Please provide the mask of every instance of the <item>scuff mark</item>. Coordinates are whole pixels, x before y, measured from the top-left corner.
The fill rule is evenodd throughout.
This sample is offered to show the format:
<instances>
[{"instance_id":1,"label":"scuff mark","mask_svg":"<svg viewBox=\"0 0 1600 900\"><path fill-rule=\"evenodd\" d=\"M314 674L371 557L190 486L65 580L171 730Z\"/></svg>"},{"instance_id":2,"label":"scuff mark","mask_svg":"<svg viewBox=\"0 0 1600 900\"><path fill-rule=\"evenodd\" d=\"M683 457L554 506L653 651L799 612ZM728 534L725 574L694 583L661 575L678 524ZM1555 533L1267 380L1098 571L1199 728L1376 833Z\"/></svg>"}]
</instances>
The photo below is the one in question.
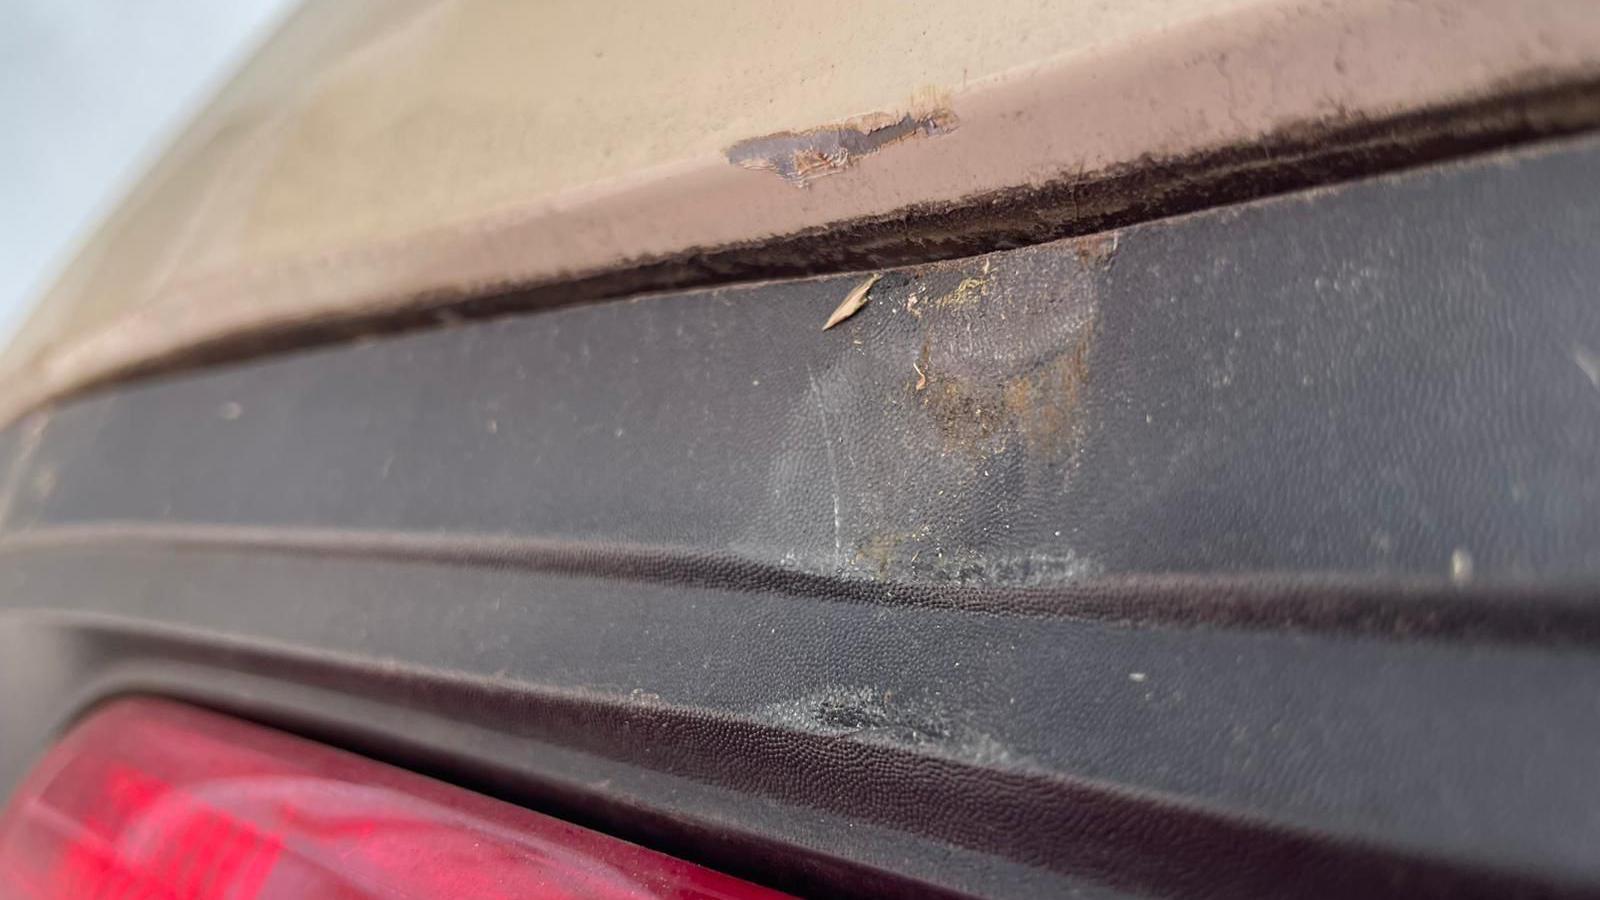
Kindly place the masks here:
<instances>
[{"instance_id":1,"label":"scuff mark","mask_svg":"<svg viewBox=\"0 0 1600 900\"><path fill-rule=\"evenodd\" d=\"M796 730L841 737L876 736L891 744L925 745L948 742L952 736L947 716L923 703L907 703L890 692L881 692L865 686L836 686L822 689L806 696L769 705L760 711L762 718Z\"/></svg>"},{"instance_id":2,"label":"scuff mark","mask_svg":"<svg viewBox=\"0 0 1600 900\"><path fill-rule=\"evenodd\" d=\"M1041 552L1012 553L984 552L957 546L935 535L928 525L918 532L869 535L857 552L858 561L869 566L869 573L880 580L909 577L922 581L1028 587L1058 584L1097 575L1103 570L1097 562L1079 556L1066 547L1055 553Z\"/></svg>"},{"instance_id":3,"label":"scuff mark","mask_svg":"<svg viewBox=\"0 0 1600 900\"><path fill-rule=\"evenodd\" d=\"M750 169L772 171L796 186L803 188L813 179L843 171L863 157L908 139L945 134L957 128L958 118L948 108L940 107L924 113L909 112L901 116L879 113L848 120L838 125L825 126L801 132L782 132L737 142L725 152L729 162Z\"/></svg>"},{"instance_id":4,"label":"scuff mark","mask_svg":"<svg viewBox=\"0 0 1600 900\"><path fill-rule=\"evenodd\" d=\"M1014 751L960 715L952 715L935 696L906 696L891 690L881 690L866 686L841 685L824 688L807 695L768 705L758 711L760 719L807 733L938 753L947 757L986 764L1015 763L1021 758Z\"/></svg>"},{"instance_id":5,"label":"scuff mark","mask_svg":"<svg viewBox=\"0 0 1600 900\"><path fill-rule=\"evenodd\" d=\"M1595 388L1600 389L1600 358L1587 348L1580 344L1573 344L1570 356L1574 362Z\"/></svg>"},{"instance_id":6,"label":"scuff mark","mask_svg":"<svg viewBox=\"0 0 1600 900\"><path fill-rule=\"evenodd\" d=\"M38 471L34 474L30 481L30 488L36 500L46 500L54 493L59 481L55 468L50 466L40 466Z\"/></svg>"},{"instance_id":7,"label":"scuff mark","mask_svg":"<svg viewBox=\"0 0 1600 900\"><path fill-rule=\"evenodd\" d=\"M30 415L18 428L19 438L4 479L0 486L0 528L8 524L14 503L21 490L21 484L33 461L34 457L42 443L44 434L50 415L47 410Z\"/></svg>"},{"instance_id":8,"label":"scuff mark","mask_svg":"<svg viewBox=\"0 0 1600 900\"><path fill-rule=\"evenodd\" d=\"M807 372L811 392L816 402L822 429L832 486L833 533L834 539L833 571L837 572L843 569L843 555L841 496L842 491L831 431L823 397L814 375L808 365Z\"/></svg>"},{"instance_id":9,"label":"scuff mark","mask_svg":"<svg viewBox=\"0 0 1600 900\"><path fill-rule=\"evenodd\" d=\"M1080 262L1086 265L1098 266L1103 269L1110 269L1114 262L1120 245L1120 232L1114 230L1105 233L1074 239L1072 244Z\"/></svg>"}]
</instances>

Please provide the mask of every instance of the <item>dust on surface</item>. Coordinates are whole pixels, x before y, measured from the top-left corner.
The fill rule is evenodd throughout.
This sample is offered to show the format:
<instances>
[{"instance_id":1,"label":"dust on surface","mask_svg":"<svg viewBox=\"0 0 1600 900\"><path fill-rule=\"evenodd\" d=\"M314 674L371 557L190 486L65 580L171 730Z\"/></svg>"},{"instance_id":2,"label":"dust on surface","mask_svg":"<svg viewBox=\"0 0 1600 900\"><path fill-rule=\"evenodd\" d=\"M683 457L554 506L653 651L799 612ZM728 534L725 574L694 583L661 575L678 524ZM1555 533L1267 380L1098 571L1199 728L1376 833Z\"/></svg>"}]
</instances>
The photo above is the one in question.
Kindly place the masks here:
<instances>
[{"instance_id":1,"label":"dust on surface","mask_svg":"<svg viewBox=\"0 0 1600 900\"><path fill-rule=\"evenodd\" d=\"M1061 583L1094 573L1095 563L1075 550L1070 522L1060 520L1058 496L1072 485L1093 421L1091 403L1100 289L1116 239L1106 239L1087 247L1054 245L885 273L876 285L869 317L856 329L861 345L819 338L819 353L805 366L806 389L789 415L781 452L771 465L770 508L757 517L749 545L830 574L888 582L946 582L1023 586Z\"/></svg>"}]
</instances>

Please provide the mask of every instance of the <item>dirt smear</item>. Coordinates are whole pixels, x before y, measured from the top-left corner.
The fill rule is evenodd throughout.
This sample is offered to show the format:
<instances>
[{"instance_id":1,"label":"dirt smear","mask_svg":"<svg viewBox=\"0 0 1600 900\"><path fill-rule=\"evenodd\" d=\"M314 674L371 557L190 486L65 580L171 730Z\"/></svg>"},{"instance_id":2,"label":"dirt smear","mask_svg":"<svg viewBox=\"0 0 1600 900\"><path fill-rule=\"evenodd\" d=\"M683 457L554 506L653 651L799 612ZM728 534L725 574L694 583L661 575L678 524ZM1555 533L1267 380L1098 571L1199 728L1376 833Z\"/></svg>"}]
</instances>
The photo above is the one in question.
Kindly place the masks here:
<instances>
[{"instance_id":1,"label":"dirt smear","mask_svg":"<svg viewBox=\"0 0 1600 900\"><path fill-rule=\"evenodd\" d=\"M1017 445L1039 460L1056 464L1070 455L1079 434L1078 415L1084 389L1089 379L1097 307L1091 271L1110 260L1115 236L1080 240L1078 272L1060 272L1054 290L1042 291L1037 283L1019 283L1008 268L985 266L981 275L963 275L954 288L936 298L921 321L924 341L914 368L922 385L915 397L943 437L946 449L976 459L988 458Z\"/></svg>"}]
</instances>

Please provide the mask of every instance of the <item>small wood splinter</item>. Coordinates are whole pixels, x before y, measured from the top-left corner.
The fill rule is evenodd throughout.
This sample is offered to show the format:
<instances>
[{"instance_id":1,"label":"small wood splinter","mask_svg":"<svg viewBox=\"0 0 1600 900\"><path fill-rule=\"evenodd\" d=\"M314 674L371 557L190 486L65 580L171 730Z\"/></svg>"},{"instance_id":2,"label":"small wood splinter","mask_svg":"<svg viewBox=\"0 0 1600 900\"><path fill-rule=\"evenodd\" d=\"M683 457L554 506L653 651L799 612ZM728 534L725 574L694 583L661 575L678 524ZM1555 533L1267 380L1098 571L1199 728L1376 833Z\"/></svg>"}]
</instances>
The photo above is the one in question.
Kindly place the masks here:
<instances>
[{"instance_id":1,"label":"small wood splinter","mask_svg":"<svg viewBox=\"0 0 1600 900\"><path fill-rule=\"evenodd\" d=\"M826 331L857 313L866 303L868 293L878 280L882 277L882 273L876 273L868 277L849 292L844 299L828 318L822 329Z\"/></svg>"}]
</instances>

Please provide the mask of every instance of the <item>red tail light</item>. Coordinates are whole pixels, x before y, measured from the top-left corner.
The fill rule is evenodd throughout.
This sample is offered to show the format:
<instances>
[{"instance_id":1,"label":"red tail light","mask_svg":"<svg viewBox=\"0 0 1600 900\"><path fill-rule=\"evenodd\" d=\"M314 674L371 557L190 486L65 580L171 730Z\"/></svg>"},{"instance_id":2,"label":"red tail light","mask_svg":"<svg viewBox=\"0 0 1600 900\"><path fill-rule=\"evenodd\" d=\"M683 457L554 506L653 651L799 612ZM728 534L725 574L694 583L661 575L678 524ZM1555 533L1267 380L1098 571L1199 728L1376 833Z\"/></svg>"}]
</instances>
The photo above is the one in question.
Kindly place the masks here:
<instances>
[{"instance_id":1,"label":"red tail light","mask_svg":"<svg viewBox=\"0 0 1600 900\"><path fill-rule=\"evenodd\" d=\"M404 897L763 898L779 894L665 855L427 778L269 729L170 702L140 699L119 701L95 713L68 734L26 778L0 820L0 895L25 897L212 898Z\"/></svg>"}]
</instances>

